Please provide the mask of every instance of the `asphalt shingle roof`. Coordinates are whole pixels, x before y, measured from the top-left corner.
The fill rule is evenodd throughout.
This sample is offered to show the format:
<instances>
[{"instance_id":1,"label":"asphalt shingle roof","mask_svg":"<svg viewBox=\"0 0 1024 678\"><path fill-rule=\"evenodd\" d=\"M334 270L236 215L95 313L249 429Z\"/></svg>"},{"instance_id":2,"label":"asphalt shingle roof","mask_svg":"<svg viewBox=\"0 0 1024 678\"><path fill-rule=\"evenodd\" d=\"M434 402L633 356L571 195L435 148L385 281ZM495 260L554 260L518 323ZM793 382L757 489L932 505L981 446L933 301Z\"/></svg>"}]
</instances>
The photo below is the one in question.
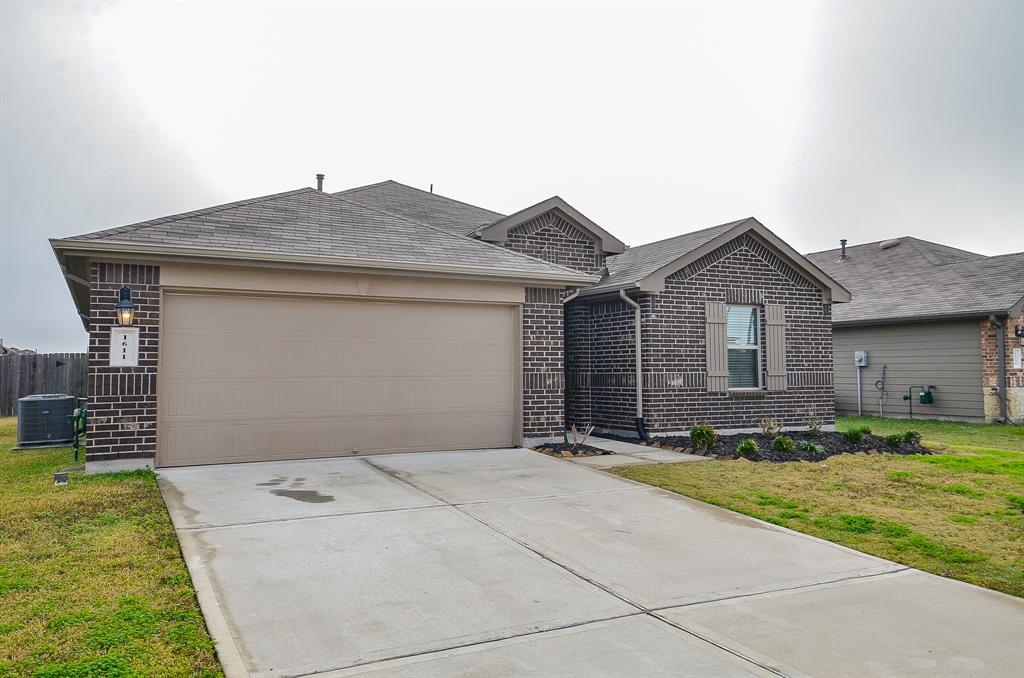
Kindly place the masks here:
<instances>
[{"instance_id":1,"label":"asphalt shingle roof","mask_svg":"<svg viewBox=\"0 0 1024 678\"><path fill-rule=\"evenodd\" d=\"M316 256L433 265L447 265L543 276L580 276L578 272L497 246L354 203L343 196L334 196L309 188L266 196L73 237L68 239L223 251Z\"/></svg>"},{"instance_id":2,"label":"asphalt shingle roof","mask_svg":"<svg viewBox=\"0 0 1024 678\"><path fill-rule=\"evenodd\" d=\"M461 235L466 235L485 225L493 223L506 215L402 184L391 180L351 189L332 194L368 207L383 211Z\"/></svg>"},{"instance_id":3,"label":"asphalt shingle roof","mask_svg":"<svg viewBox=\"0 0 1024 678\"><path fill-rule=\"evenodd\" d=\"M866 323L907 319L958 317L1006 311L1024 297L1024 252L990 257L911 237L903 237L896 246L881 250L876 242L847 248L847 260L839 261L840 249L811 253L806 257L852 292L852 302L833 307L833 321L838 324Z\"/></svg>"},{"instance_id":4,"label":"asphalt shingle roof","mask_svg":"<svg viewBox=\"0 0 1024 678\"><path fill-rule=\"evenodd\" d=\"M748 219L739 220L630 248L620 254L606 258L607 274L599 283L588 289L588 291L609 290L630 286L731 229Z\"/></svg>"}]
</instances>

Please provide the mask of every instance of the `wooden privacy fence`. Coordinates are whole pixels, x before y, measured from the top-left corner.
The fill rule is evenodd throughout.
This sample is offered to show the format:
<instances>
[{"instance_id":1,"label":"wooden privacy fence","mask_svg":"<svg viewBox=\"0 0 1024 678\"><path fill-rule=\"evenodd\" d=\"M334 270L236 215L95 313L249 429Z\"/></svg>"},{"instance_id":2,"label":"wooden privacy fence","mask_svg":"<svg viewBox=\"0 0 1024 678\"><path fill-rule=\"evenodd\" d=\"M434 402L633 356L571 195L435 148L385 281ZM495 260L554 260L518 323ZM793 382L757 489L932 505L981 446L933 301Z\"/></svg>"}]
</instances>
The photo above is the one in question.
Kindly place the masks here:
<instances>
[{"instance_id":1,"label":"wooden privacy fence","mask_svg":"<svg viewBox=\"0 0 1024 678\"><path fill-rule=\"evenodd\" d=\"M9 416L17 414L17 402L19 398L30 395L48 393L62 393L81 397L86 395L88 358L86 353L51 353L49 354L25 354L0 356L0 416Z\"/></svg>"}]
</instances>

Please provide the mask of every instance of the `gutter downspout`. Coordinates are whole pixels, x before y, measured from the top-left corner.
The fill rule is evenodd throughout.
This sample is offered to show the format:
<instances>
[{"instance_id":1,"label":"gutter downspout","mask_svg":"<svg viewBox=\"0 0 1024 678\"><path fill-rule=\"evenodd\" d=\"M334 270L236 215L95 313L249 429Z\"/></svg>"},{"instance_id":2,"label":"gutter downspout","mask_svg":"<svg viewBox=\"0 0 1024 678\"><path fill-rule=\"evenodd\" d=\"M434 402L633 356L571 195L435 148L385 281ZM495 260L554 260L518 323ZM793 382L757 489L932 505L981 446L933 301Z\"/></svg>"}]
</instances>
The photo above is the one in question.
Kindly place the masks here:
<instances>
[{"instance_id":1,"label":"gutter downspout","mask_svg":"<svg viewBox=\"0 0 1024 678\"><path fill-rule=\"evenodd\" d=\"M1006 393L1006 364L1005 325L999 321L995 314L990 314L989 319L990 323L996 327L998 331L997 345L998 355L998 383L1000 415L1003 424L1009 423L1007 408Z\"/></svg>"},{"instance_id":2,"label":"gutter downspout","mask_svg":"<svg viewBox=\"0 0 1024 678\"><path fill-rule=\"evenodd\" d=\"M636 430L639 437L643 440L650 440L650 436L645 432L643 417L643 402L641 336L641 306L636 302L628 297L624 289L619 289L619 295L622 300L634 308L635 330L635 368L636 390Z\"/></svg>"},{"instance_id":3,"label":"gutter downspout","mask_svg":"<svg viewBox=\"0 0 1024 678\"><path fill-rule=\"evenodd\" d=\"M565 397L569 378L567 364L565 357L567 346L563 343L563 442L569 444L568 433L568 399ZM581 289L576 289L565 297L562 301L563 305L563 342L566 334L565 328L566 312L566 305L570 302L574 300L579 296Z\"/></svg>"}]
</instances>

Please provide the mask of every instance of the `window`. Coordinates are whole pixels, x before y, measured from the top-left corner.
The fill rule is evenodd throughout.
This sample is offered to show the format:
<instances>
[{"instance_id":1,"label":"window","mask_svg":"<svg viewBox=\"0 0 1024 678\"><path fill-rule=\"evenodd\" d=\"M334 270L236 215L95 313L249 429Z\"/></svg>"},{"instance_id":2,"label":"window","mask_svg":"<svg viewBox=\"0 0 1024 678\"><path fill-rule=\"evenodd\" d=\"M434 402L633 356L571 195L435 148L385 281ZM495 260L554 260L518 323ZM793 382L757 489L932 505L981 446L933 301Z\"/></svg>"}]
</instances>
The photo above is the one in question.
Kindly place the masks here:
<instances>
[{"instance_id":1,"label":"window","mask_svg":"<svg viewBox=\"0 0 1024 678\"><path fill-rule=\"evenodd\" d=\"M728 359L728 388L733 389L755 389L760 387L759 332L759 315L757 306L735 305L727 305L726 310L726 328Z\"/></svg>"}]
</instances>

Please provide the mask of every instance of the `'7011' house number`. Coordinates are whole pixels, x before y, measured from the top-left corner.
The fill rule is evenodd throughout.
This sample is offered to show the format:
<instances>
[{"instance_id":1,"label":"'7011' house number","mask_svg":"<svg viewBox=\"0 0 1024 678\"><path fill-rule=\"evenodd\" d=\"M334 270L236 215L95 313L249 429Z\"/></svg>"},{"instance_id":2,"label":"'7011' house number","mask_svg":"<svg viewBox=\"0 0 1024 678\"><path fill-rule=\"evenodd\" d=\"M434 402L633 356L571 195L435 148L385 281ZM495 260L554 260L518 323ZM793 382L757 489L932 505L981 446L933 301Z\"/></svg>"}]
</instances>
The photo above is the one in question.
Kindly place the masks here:
<instances>
[{"instance_id":1,"label":"'7011' house number","mask_svg":"<svg viewBox=\"0 0 1024 678\"><path fill-rule=\"evenodd\" d=\"M138 366L139 332L139 327L111 327L110 354L109 366Z\"/></svg>"}]
</instances>

